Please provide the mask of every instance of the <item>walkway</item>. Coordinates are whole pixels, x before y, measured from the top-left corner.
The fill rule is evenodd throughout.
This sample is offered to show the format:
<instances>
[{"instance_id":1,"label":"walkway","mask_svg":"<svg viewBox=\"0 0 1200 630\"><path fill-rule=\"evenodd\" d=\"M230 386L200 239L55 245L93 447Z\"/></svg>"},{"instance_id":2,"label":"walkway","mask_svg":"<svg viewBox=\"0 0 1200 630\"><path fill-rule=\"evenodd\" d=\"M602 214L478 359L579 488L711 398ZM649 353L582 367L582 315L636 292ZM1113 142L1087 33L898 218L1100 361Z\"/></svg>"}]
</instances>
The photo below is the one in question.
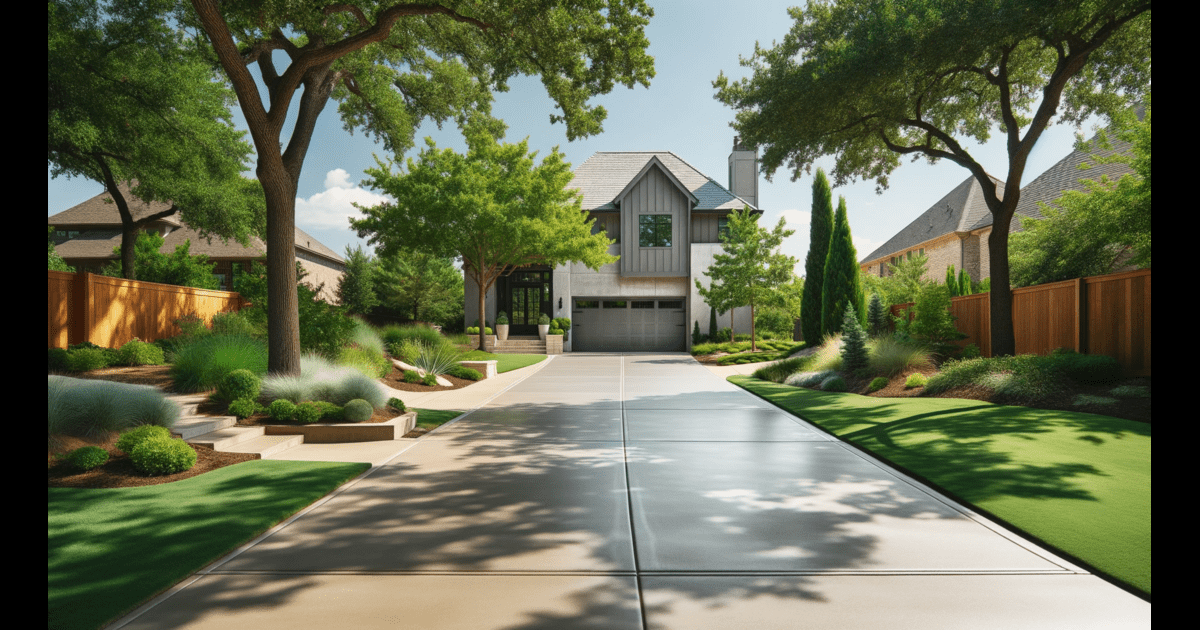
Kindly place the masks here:
<instances>
[{"instance_id":1,"label":"walkway","mask_svg":"<svg viewBox=\"0 0 1200 630\"><path fill-rule=\"evenodd\" d=\"M443 427L360 480L186 582L123 627L130 628L344 628L499 629L914 628L1149 628L1151 605L1024 541L719 378L686 355L562 355L471 414Z\"/></svg>"}]
</instances>

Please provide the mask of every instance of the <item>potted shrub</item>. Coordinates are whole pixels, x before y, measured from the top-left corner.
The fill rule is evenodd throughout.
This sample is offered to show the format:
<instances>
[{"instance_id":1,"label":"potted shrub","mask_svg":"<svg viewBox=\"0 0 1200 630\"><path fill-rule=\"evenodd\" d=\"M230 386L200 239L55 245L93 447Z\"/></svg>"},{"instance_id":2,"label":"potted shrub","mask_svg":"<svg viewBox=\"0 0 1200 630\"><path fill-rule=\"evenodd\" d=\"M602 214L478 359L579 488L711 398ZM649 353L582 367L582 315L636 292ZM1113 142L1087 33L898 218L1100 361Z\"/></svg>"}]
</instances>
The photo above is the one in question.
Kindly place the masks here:
<instances>
[{"instance_id":1,"label":"potted shrub","mask_svg":"<svg viewBox=\"0 0 1200 630\"><path fill-rule=\"evenodd\" d=\"M570 318L564 317L559 318L554 318L553 323L554 327L561 329L563 332L564 338L564 342L569 340L569 331L571 327L571 322Z\"/></svg>"},{"instance_id":2,"label":"potted shrub","mask_svg":"<svg viewBox=\"0 0 1200 630\"><path fill-rule=\"evenodd\" d=\"M549 316L542 314L538 322L538 333L540 338L544 343L550 327L550 320Z\"/></svg>"},{"instance_id":3,"label":"potted shrub","mask_svg":"<svg viewBox=\"0 0 1200 630\"><path fill-rule=\"evenodd\" d=\"M499 341L507 341L509 333L509 321L505 312L499 312L495 321L496 323L496 336Z\"/></svg>"}]
</instances>

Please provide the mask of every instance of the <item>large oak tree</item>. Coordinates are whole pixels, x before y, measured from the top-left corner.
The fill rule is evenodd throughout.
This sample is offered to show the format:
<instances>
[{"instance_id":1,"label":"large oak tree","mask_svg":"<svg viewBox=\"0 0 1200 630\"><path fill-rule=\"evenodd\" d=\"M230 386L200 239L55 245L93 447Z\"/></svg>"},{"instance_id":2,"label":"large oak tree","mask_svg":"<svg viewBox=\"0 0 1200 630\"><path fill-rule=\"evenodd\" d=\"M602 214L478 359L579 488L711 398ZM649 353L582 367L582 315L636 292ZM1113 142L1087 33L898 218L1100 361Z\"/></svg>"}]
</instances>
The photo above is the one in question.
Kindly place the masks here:
<instances>
[{"instance_id":1,"label":"large oak tree","mask_svg":"<svg viewBox=\"0 0 1200 630\"><path fill-rule=\"evenodd\" d=\"M192 0L194 11L181 14L181 19L200 25L234 87L258 153L257 174L266 194L269 278L269 369L275 373L298 373L299 355L294 249L295 199L301 170L317 120L331 98L338 101L338 110L347 129L360 129L382 141L389 152L400 155L413 146L414 129L423 120L463 122L470 118L489 118L492 90L506 91L509 78L518 75L537 75L560 110L550 120L565 123L569 140L601 132L605 109L587 103L591 97L611 91L615 84L647 86L654 73L644 28L653 12L642 0L597 2L584 6L568 1L502 0L414 3L373 0L357 2L227 2ZM250 71L254 67L267 90L260 92ZM293 117L288 110L296 99L299 105ZM278 51L287 65L277 68Z\"/></svg>"},{"instance_id":2,"label":"large oak tree","mask_svg":"<svg viewBox=\"0 0 1200 630\"><path fill-rule=\"evenodd\" d=\"M118 211L122 223L121 266L124 278L136 279L135 244L140 227L180 212L186 223L202 232L247 243L249 235L262 233L263 209L258 183L241 176L253 149L232 123L230 110L234 95L196 47L164 21L160 5L128 0L52 0L48 5L48 161L53 176L84 177L104 185ZM129 205L137 200L166 202L165 209L135 218Z\"/></svg>"},{"instance_id":3,"label":"large oak tree","mask_svg":"<svg viewBox=\"0 0 1200 630\"><path fill-rule=\"evenodd\" d=\"M1056 120L1079 123L1095 113L1112 115L1151 88L1151 2L1144 0L843 0L836 3L813 2L789 12L795 23L781 43L741 61L754 71L748 78L733 82L722 74L714 83L718 99L738 110L734 126L745 142L763 147L762 165L769 175L785 164L796 178L824 155L837 157L832 174L837 186L859 177L875 179L882 190L903 156L949 160L969 170L981 186L994 223L988 244L993 291L991 299L991 344L994 355L1012 354L1015 348L1008 262L1008 237L1028 156L1047 126ZM967 149L966 141L985 142L997 126L1007 142L1008 164L1001 190Z\"/></svg>"}]
</instances>

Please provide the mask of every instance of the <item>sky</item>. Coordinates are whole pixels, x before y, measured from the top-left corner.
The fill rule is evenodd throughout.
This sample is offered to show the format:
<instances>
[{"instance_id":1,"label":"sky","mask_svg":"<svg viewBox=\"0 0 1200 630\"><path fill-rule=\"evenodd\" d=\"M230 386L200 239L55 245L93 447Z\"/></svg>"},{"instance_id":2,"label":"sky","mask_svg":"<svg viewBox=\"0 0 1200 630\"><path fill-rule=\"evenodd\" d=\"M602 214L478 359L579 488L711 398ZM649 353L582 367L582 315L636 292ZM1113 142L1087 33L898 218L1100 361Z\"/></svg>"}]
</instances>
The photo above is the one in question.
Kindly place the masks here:
<instances>
[{"instance_id":1,"label":"sky","mask_svg":"<svg viewBox=\"0 0 1200 630\"><path fill-rule=\"evenodd\" d=\"M649 88L617 86L611 93L592 99L608 111L602 134L568 143L564 125L548 122L555 107L536 77L517 77L509 81L510 91L496 94L492 112L508 124L507 142L528 138L530 148L545 157L556 145L576 167L598 151L671 151L724 186L728 186L727 162L735 132L730 126L736 112L715 100L712 82L722 72L733 80L747 75L738 58L752 55L756 43L767 48L784 36L793 23L786 11L797 0L744 3L704 0L650 2L655 14L646 28L656 72ZM359 132L347 133L331 100L322 113L300 178L296 208L297 225L340 254L366 242L349 229L348 218L362 216L351 204L375 205L385 198L363 186L364 170L375 166L375 156L389 160L384 148ZM875 181L859 181L833 190L834 196L845 195L853 239L860 261L968 177L968 170L945 160L931 166L923 160L904 163L890 175L890 188L877 195ZM769 180L760 175L761 224L773 227L781 216L795 233L784 242L784 252L797 258L797 273L802 275L808 246L812 175L792 181L791 174L781 169ZM1079 130L1069 125L1051 125L1032 151L1022 184L1027 183L1071 152L1077 130L1090 136L1095 119ZM48 166L48 217L103 192L101 184L84 179L51 178ZM967 143L968 151L993 175L1002 178L1008 169L1003 139L995 133L986 145ZM427 123L416 131L414 157L428 135L440 146L466 151L461 135L452 122L441 129ZM833 160L827 157L816 165L831 171ZM246 129L240 111L234 108L235 123ZM281 53L276 53L279 68L285 63Z\"/></svg>"}]
</instances>

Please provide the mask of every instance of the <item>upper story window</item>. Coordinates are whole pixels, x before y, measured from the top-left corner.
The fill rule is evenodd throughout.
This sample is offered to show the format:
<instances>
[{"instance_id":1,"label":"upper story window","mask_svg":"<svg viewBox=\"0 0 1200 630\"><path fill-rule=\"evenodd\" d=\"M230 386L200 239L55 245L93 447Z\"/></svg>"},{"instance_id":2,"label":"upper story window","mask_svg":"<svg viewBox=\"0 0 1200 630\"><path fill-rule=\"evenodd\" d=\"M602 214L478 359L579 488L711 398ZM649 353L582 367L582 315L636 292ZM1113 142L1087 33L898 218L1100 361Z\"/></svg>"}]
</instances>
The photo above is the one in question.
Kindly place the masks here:
<instances>
[{"instance_id":1,"label":"upper story window","mask_svg":"<svg viewBox=\"0 0 1200 630\"><path fill-rule=\"evenodd\" d=\"M671 247L672 225L672 217L668 214L657 214L653 215L639 215L639 247Z\"/></svg>"},{"instance_id":2,"label":"upper story window","mask_svg":"<svg viewBox=\"0 0 1200 630\"><path fill-rule=\"evenodd\" d=\"M718 239L719 241L722 235L728 237L729 233L729 228L728 224L729 220L728 217L718 217Z\"/></svg>"}]
</instances>

